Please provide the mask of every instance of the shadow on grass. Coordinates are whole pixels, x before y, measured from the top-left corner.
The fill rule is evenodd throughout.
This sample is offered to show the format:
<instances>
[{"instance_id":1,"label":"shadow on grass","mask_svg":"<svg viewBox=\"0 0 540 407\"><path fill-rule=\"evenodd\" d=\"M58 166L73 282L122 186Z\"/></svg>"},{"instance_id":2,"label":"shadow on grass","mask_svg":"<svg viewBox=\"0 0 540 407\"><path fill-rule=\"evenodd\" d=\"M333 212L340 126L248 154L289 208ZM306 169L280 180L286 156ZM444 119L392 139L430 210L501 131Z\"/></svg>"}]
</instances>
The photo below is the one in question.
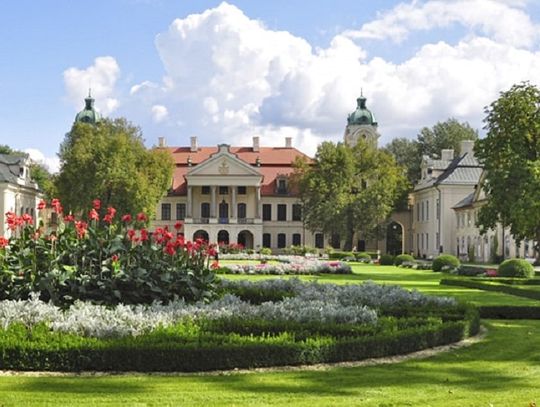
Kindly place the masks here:
<instances>
[{"instance_id":1,"label":"shadow on grass","mask_svg":"<svg viewBox=\"0 0 540 407\"><path fill-rule=\"evenodd\" d=\"M234 391L260 393L285 393L310 396L344 396L367 391L373 388L421 389L452 385L472 392L489 392L493 394L517 389L533 389L539 387L538 379L533 383L523 379L521 369L536 368L540 359L540 351L536 345L536 339L540 333L540 322L536 321L510 324L503 323L490 325L491 331L487 339L470 347L420 360L415 360L395 364L364 367L340 368L318 371L288 372L290 373L277 372L264 375L254 374L243 374L228 376L203 376L198 379L212 385L222 386Z\"/></svg>"}]
</instances>

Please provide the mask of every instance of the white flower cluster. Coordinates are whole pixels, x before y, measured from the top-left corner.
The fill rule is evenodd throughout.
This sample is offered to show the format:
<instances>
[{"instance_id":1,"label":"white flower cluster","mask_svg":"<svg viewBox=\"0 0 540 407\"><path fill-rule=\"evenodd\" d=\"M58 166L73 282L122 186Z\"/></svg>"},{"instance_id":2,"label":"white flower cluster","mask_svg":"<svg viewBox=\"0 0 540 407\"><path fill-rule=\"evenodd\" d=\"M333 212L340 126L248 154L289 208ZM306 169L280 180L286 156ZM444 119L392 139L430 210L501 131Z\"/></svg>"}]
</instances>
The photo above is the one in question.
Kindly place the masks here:
<instances>
[{"instance_id":1,"label":"white flower cluster","mask_svg":"<svg viewBox=\"0 0 540 407\"><path fill-rule=\"evenodd\" d=\"M229 265L224 265L223 268L226 268L232 274L252 274L286 275L289 274L303 275L325 273L335 273L348 274L352 272L350 265L339 261L322 261L315 258L307 258L299 256L282 256L283 258L279 259L280 263L243 264Z\"/></svg>"},{"instance_id":2,"label":"white flower cluster","mask_svg":"<svg viewBox=\"0 0 540 407\"><path fill-rule=\"evenodd\" d=\"M377 324L376 308L383 307L417 306L424 305L443 306L454 305L455 301L451 299L425 296L417 292L411 292L395 286L382 286L370 282L360 285L338 285L301 282L297 279L278 279L253 283L244 281L223 281L224 286L255 286L263 290L277 290L289 292L295 296L279 302L268 302L258 305L247 303L232 295L226 295L215 302L188 304L182 301L176 301L166 305L155 303L148 306L134 306L120 305L110 308L85 302L78 302L64 311L53 305L39 301L37 294L25 301L0 301L0 326L5 329L11 324L17 322L30 326L40 323L46 323L55 331L102 338L128 336L136 336L160 327L165 327L187 320L228 318L233 317L306 322Z\"/></svg>"}]
</instances>

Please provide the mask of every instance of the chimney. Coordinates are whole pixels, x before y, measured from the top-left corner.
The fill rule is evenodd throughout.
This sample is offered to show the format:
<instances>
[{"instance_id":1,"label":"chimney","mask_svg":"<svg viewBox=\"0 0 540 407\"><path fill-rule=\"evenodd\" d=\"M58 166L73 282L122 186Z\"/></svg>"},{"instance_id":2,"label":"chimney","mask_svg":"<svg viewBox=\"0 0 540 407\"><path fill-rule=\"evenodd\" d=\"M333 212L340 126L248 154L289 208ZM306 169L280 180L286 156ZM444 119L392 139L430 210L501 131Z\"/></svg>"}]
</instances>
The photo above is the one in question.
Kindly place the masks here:
<instances>
[{"instance_id":1,"label":"chimney","mask_svg":"<svg viewBox=\"0 0 540 407\"><path fill-rule=\"evenodd\" d=\"M166 144L165 137L158 137L158 147L163 148L167 145Z\"/></svg>"},{"instance_id":2,"label":"chimney","mask_svg":"<svg viewBox=\"0 0 540 407\"><path fill-rule=\"evenodd\" d=\"M460 144L461 152L462 155L466 153L468 153L469 156L473 156L474 155L474 151L473 150L475 142L472 140L462 140Z\"/></svg>"},{"instance_id":3,"label":"chimney","mask_svg":"<svg viewBox=\"0 0 540 407\"><path fill-rule=\"evenodd\" d=\"M197 138L196 136L193 136L189 139L191 139L191 144L190 151L192 152L196 152L198 151Z\"/></svg>"},{"instance_id":4,"label":"chimney","mask_svg":"<svg viewBox=\"0 0 540 407\"><path fill-rule=\"evenodd\" d=\"M259 151L260 138L257 136L254 137L253 138L253 152L259 152Z\"/></svg>"},{"instance_id":5,"label":"chimney","mask_svg":"<svg viewBox=\"0 0 540 407\"><path fill-rule=\"evenodd\" d=\"M454 157L454 150L452 149L443 149L441 152L441 160L446 161L452 161Z\"/></svg>"},{"instance_id":6,"label":"chimney","mask_svg":"<svg viewBox=\"0 0 540 407\"><path fill-rule=\"evenodd\" d=\"M285 147L288 148L292 148L292 137L286 137L285 140Z\"/></svg>"}]
</instances>

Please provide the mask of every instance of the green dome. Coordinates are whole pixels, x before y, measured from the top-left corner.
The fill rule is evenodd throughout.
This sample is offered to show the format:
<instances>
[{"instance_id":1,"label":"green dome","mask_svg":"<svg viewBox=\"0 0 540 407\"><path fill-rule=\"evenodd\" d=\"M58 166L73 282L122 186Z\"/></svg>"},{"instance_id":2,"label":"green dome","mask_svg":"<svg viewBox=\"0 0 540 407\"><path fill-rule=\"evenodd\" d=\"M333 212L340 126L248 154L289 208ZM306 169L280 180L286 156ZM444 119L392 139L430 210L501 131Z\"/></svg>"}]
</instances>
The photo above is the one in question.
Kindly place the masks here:
<instances>
[{"instance_id":1,"label":"green dome","mask_svg":"<svg viewBox=\"0 0 540 407\"><path fill-rule=\"evenodd\" d=\"M100 113L95 110L94 105L94 100L89 93L88 98L85 98L85 108L76 115L75 120L76 123L79 122L94 124L98 123L101 119Z\"/></svg>"},{"instance_id":2,"label":"green dome","mask_svg":"<svg viewBox=\"0 0 540 407\"><path fill-rule=\"evenodd\" d=\"M348 124L369 125L374 125L374 126L378 125L372 112L366 108L366 99L362 94L357 100L357 108L354 112L349 115L347 120Z\"/></svg>"}]
</instances>

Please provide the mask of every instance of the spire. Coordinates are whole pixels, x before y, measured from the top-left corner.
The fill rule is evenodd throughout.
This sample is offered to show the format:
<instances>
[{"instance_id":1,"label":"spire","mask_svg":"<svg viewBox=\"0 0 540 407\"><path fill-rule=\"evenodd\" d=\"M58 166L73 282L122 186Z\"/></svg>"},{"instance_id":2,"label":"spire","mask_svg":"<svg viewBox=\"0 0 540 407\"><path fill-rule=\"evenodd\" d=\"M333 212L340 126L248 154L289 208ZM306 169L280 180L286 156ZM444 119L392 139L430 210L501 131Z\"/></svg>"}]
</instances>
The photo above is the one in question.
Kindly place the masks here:
<instances>
[{"instance_id":1,"label":"spire","mask_svg":"<svg viewBox=\"0 0 540 407\"><path fill-rule=\"evenodd\" d=\"M89 88L88 95L86 99L85 97L85 109L88 110L92 110L94 107L94 98L92 98L91 93L91 88Z\"/></svg>"}]
</instances>

